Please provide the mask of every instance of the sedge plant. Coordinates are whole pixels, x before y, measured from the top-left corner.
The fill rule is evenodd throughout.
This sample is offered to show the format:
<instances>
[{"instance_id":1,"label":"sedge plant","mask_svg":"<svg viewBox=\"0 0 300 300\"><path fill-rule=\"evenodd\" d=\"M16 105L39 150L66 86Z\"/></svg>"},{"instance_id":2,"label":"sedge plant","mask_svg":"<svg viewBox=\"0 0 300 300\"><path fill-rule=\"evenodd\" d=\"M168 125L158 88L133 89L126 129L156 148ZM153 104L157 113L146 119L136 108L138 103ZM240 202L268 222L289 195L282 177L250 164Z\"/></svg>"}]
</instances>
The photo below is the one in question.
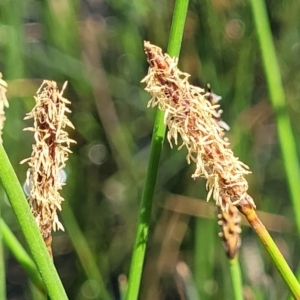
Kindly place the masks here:
<instances>
[{"instance_id":1,"label":"sedge plant","mask_svg":"<svg viewBox=\"0 0 300 300\"><path fill-rule=\"evenodd\" d=\"M296 300L300 298L300 286L294 275L266 229L256 214L254 201L247 191L248 185L245 175L249 173L249 168L236 157L230 148L230 144L225 136L223 128L218 125L219 114L218 107L207 100L207 92L203 89L190 85L188 81L189 74L181 72L177 67L178 58L171 58L168 54L164 54L160 48L146 41L144 45L149 66L148 74L143 81L147 84L146 89L152 97L147 106L157 107L164 112L164 122L168 128L167 137L171 147L181 142L179 149L186 148L187 152L186 158L188 163L194 162L196 167L192 178L202 177L206 179L207 199L213 198L220 209L224 212L228 212L230 205L234 205L246 218L263 244Z\"/></svg>"},{"instance_id":2,"label":"sedge plant","mask_svg":"<svg viewBox=\"0 0 300 300\"><path fill-rule=\"evenodd\" d=\"M64 166L69 153L69 146L72 141L64 130L66 126L73 126L64 114L70 110L65 105L69 103L62 95L63 91L59 91L55 82L45 81L35 97L36 105L32 111L27 117L34 118L34 126L32 129L37 144L33 146L32 156L28 159L30 167L27 174L28 176L27 184L31 189L29 201L29 206L12 166L2 145L0 145L0 176L2 183L26 240L32 255L46 288L47 292L51 299L68 299L65 291L52 261L51 252L51 236L52 226L55 230L63 227L58 220L56 210L61 209L60 204L62 200L57 191L62 188L62 183L58 181L58 171Z\"/></svg>"}]
</instances>

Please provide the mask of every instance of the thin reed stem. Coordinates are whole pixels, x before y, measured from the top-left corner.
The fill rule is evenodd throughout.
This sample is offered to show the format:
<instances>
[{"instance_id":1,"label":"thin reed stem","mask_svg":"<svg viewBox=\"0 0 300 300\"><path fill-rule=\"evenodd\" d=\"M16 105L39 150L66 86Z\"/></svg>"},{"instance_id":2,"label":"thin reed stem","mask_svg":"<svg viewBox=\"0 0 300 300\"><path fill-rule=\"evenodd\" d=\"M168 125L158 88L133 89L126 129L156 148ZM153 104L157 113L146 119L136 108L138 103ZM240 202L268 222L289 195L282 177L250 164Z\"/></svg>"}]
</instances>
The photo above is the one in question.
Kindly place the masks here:
<instances>
[{"instance_id":1,"label":"thin reed stem","mask_svg":"<svg viewBox=\"0 0 300 300\"><path fill-rule=\"evenodd\" d=\"M45 244L32 214L17 177L2 145L0 145L0 178L20 226L39 271L47 289L47 291L51 299L57 299L64 300L68 299L60 279L54 266L53 262L48 253Z\"/></svg>"},{"instance_id":2,"label":"thin reed stem","mask_svg":"<svg viewBox=\"0 0 300 300\"><path fill-rule=\"evenodd\" d=\"M0 229L0 300L5 300L6 298L6 282L5 265L4 252L3 239L3 235ZM1 207L2 203L0 200L0 218L1 216Z\"/></svg>"},{"instance_id":3,"label":"thin reed stem","mask_svg":"<svg viewBox=\"0 0 300 300\"><path fill-rule=\"evenodd\" d=\"M138 298L142 273L149 231L153 196L160 158L166 129L163 120L164 113L157 109L150 150L150 154L144 187L142 196L135 242L129 276L128 289L126 297L127 300L134 300ZM168 49L169 56L179 56L185 22L189 0L176 0L175 5L169 40Z\"/></svg>"},{"instance_id":4,"label":"thin reed stem","mask_svg":"<svg viewBox=\"0 0 300 300\"><path fill-rule=\"evenodd\" d=\"M268 19L266 7L263 0L254 0L250 1L255 24L261 51L265 74L267 81L270 97L275 113L277 125L278 136L281 148L286 175L292 202L295 219L298 235L300 234L300 206L299 189L300 175L299 160L297 154L296 144L292 130L290 120L286 108L286 100L277 59L270 26ZM298 278L300 278L300 269L298 269Z\"/></svg>"},{"instance_id":5,"label":"thin reed stem","mask_svg":"<svg viewBox=\"0 0 300 300\"><path fill-rule=\"evenodd\" d=\"M237 254L234 258L229 260L230 266L230 273L232 281L234 297L235 300L240 300L244 299L243 296L243 287L241 273L240 266L238 258L238 256Z\"/></svg>"},{"instance_id":6,"label":"thin reed stem","mask_svg":"<svg viewBox=\"0 0 300 300\"><path fill-rule=\"evenodd\" d=\"M271 258L283 279L286 283L295 299L300 299L300 285L292 271L274 242L268 231L258 217L253 207L244 201L242 201L236 206L239 210L246 218L258 236Z\"/></svg>"},{"instance_id":7,"label":"thin reed stem","mask_svg":"<svg viewBox=\"0 0 300 300\"><path fill-rule=\"evenodd\" d=\"M97 267L97 264L94 256L88 245L87 241L84 235L80 229L72 210L67 201L64 204L64 208L62 212L62 219L63 217L65 227L72 242L75 250L77 254L88 279L96 282L97 286L91 284L91 289L103 299L109 299L111 298L107 290L105 285L101 274Z\"/></svg>"},{"instance_id":8,"label":"thin reed stem","mask_svg":"<svg viewBox=\"0 0 300 300\"><path fill-rule=\"evenodd\" d=\"M287 177L290 193L292 200L294 214L298 232L300 235L300 204L299 189L300 175L299 160L297 154L296 145L288 115L286 109L286 102L284 90L281 79L279 66L276 56L275 48L272 39L272 35L268 18L265 4L263 0L250 0L251 5L259 42L261 51L265 74L267 81L270 97L274 110L277 124L278 136L282 152L284 165Z\"/></svg>"},{"instance_id":9,"label":"thin reed stem","mask_svg":"<svg viewBox=\"0 0 300 300\"><path fill-rule=\"evenodd\" d=\"M215 244L216 231L215 220L208 219L202 218L197 218L196 220L195 235L194 233L195 238L194 263L194 271L195 283L198 291L199 299L207 299L208 295L202 282L208 282L212 278L214 278L214 266L216 254L216 242Z\"/></svg>"},{"instance_id":10,"label":"thin reed stem","mask_svg":"<svg viewBox=\"0 0 300 300\"><path fill-rule=\"evenodd\" d=\"M16 260L17 260L27 273L32 281L40 291L45 292L45 287L37 268L35 263L17 239L13 233L3 219L0 219L0 232L3 238L3 241L12 253Z\"/></svg>"}]
</instances>

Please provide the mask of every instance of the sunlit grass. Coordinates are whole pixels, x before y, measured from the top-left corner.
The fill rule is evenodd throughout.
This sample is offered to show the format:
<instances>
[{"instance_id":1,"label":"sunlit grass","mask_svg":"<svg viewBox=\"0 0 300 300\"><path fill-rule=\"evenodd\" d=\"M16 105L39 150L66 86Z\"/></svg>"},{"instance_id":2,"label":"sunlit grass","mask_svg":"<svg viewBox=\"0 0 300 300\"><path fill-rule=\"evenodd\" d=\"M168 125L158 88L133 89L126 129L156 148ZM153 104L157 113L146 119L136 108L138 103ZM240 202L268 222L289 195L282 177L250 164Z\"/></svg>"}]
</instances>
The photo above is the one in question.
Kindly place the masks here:
<instances>
[{"instance_id":1,"label":"sunlit grass","mask_svg":"<svg viewBox=\"0 0 300 300\"><path fill-rule=\"evenodd\" d=\"M72 136L78 142L66 171L68 178L64 193L72 212L63 216L64 226L72 229L55 237L54 260L70 299L83 299L91 278L99 282L90 290L94 296L105 285L112 299L117 299L119 291L116 287L120 273L126 284L135 236L136 222L145 175L154 115L153 111L145 109L149 98L139 81L146 75L147 68L142 45L143 40L150 40L166 50L173 8L169 1L149 2L111 0L97 4L89 1L83 4L67 1L56 2L50 1L16 4L11 1L0 3L0 70L8 80L10 108L7 112L7 122L4 129L4 146L20 181L24 183L26 170L18 161L30 155L32 139L21 129L29 125L21 119L33 104L32 93L44 78L58 80L60 85L68 79L67 98L72 99L72 121L78 129ZM224 119L232 128L228 134L234 151L254 172L249 177L250 194L254 196L259 210L270 212L264 220L276 242L283 248L293 270L297 265L299 248L292 227L297 222L297 204L290 205L289 193L297 198L297 174L297 140L300 132L298 99L299 63L297 30L298 18L296 1L291 1L288 6L278 0L268 7L271 30L259 42L250 4L229 3L208 0L190 2L180 60L182 70L191 74L191 83L204 87L209 81L214 92L223 97L221 103ZM185 154L165 148L161 159L148 236L149 244L141 287L141 295L150 295L154 291L162 291L161 297L179 289L174 283L166 290L169 256L172 267L180 260L190 267L198 295L203 299L232 299L233 295L228 262L217 234L216 214L212 206L194 198L206 199L203 182L189 179L194 169L185 165ZM244 288L259 298L265 298L271 289L279 299L284 299L289 291L249 229L243 226L240 260ZM281 103L282 108L273 110L267 91L270 85L264 74L273 63L262 63L259 44L271 39L276 47L275 71L281 75L281 81L272 94L279 97L284 89L286 103ZM3 199L1 216L22 243L19 227L7 203ZM15 290L10 271L16 262L4 244L8 289L9 293ZM171 228L185 229L177 245L175 258L171 257L168 246L177 235ZM185 196L180 202L169 201L169 192ZM253 276L251 268L260 268L259 285ZM155 276L159 280L151 287L146 279ZM262 46L269 60L271 47ZM249 249L253 255L250 262L244 257ZM30 286L21 286L22 293L30 293ZM164 242L163 228L170 239ZM280 153L286 151L284 161ZM90 257L88 261L83 260L86 254ZM166 227L166 220L173 222ZM92 152L102 148L104 152Z\"/></svg>"}]
</instances>

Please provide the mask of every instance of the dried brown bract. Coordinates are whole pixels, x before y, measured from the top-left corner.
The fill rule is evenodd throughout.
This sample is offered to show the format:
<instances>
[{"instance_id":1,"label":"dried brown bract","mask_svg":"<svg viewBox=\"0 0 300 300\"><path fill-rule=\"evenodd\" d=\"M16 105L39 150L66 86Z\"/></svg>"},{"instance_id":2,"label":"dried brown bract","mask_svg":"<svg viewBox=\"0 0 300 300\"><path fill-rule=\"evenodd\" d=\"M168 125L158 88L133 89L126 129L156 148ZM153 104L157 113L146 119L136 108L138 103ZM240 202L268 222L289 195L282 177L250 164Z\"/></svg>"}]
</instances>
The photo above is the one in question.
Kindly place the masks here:
<instances>
[{"instance_id":1,"label":"dried brown bract","mask_svg":"<svg viewBox=\"0 0 300 300\"><path fill-rule=\"evenodd\" d=\"M4 123L6 119L5 116L4 108L9 106L6 96L7 88L7 84L2 78L2 73L0 73L0 143L2 143L2 131L4 127Z\"/></svg>"},{"instance_id":2,"label":"dried brown bract","mask_svg":"<svg viewBox=\"0 0 300 300\"><path fill-rule=\"evenodd\" d=\"M188 81L189 74L180 71L177 67L178 59L162 53L160 48L145 41L144 47L148 62L150 66L148 74L142 81L147 83L145 90L151 94L152 98L149 102L148 106L157 106L164 111L164 121L168 128L167 137L171 146L178 143L178 136L181 137L182 143L179 148L186 147L188 152L187 157L188 164L192 161L196 164L196 170L192 176L193 178L202 177L206 178L207 182L208 195L207 199L213 196L216 204L226 211L231 203L235 205L242 200L246 201L255 207L255 205L251 197L247 194L248 184L244 176L249 173L248 167L236 158L229 147L229 143L224 138L224 129L219 126L216 121L220 116L218 112L219 105L214 105L207 99L209 95L201 88L190 85Z\"/></svg>"},{"instance_id":3,"label":"dried brown bract","mask_svg":"<svg viewBox=\"0 0 300 300\"><path fill-rule=\"evenodd\" d=\"M51 247L52 236L51 235L52 229L55 231L60 229L65 230L57 217L57 209L61 211L61 204L64 199L60 196L59 191L62 187L63 183L59 181L59 171L65 167L70 151L70 144L76 142L69 138L65 128L70 127L74 129L74 127L65 114L71 111L66 107L71 102L63 97L63 92L66 86L66 82L60 92L55 81L48 81L44 80L35 97L36 104L32 111L24 119L34 119L33 127L23 129L34 132L35 145L32 146L32 152L31 157L22 161L21 163L28 162L29 166L27 173L27 184L30 188L29 204L47 247L50 254L52 254Z\"/></svg>"}]
</instances>

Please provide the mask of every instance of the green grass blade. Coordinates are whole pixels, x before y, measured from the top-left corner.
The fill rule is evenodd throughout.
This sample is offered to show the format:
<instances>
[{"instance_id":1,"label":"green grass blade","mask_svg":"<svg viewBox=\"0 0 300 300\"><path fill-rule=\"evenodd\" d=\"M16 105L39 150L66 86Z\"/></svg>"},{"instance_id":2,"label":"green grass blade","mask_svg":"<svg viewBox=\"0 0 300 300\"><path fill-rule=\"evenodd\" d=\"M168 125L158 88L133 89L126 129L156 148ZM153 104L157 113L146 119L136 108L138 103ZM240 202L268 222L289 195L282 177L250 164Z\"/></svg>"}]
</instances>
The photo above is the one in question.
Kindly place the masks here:
<instances>
[{"instance_id":1,"label":"green grass blade","mask_svg":"<svg viewBox=\"0 0 300 300\"><path fill-rule=\"evenodd\" d=\"M250 224L262 243L280 274L282 278L285 282L289 288L295 299L300 299L300 285L285 259L273 240L268 231L258 217L255 210L252 206L241 204L243 205L238 204L238 208L240 212L244 215L249 223Z\"/></svg>"},{"instance_id":2,"label":"green grass blade","mask_svg":"<svg viewBox=\"0 0 300 300\"><path fill-rule=\"evenodd\" d=\"M201 299L205 300L210 298L208 294L205 289L203 282L207 282L214 277L213 270L213 266L215 262L215 246L216 228L215 221L213 220L201 218L196 218L195 239L195 247L194 270L195 274L194 274L199 296Z\"/></svg>"},{"instance_id":3,"label":"green grass blade","mask_svg":"<svg viewBox=\"0 0 300 300\"><path fill-rule=\"evenodd\" d=\"M97 286L91 286L91 289L94 289L93 292L100 295L101 299L109 299L111 298L105 286L102 276L97 267L96 261L92 252L88 246L86 239L81 231L72 211L68 203L65 201L63 210L62 215L64 222L65 227L72 242L75 250L81 262L81 264L88 278L97 282ZM100 292L97 290L100 289Z\"/></svg>"},{"instance_id":4,"label":"green grass blade","mask_svg":"<svg viewBox=\"0 0 300 300\"><path fill-rule=\"evenodd\" d=\"M275 265L283 279L286 283L289 288L295 299L300 299L300 287L299 283L295 277L286 261L279 250L271 237L267 231L267 230L263 231L263 230L259 233L258 233L261 240L263 244L266 248Z\"/></svg>"},{"instance_id":5,"label":"green grass blade","mask_svg":"<svg viewBox=\"0 0 300 300\"><path fill-rule=\"evenodd\" d=\"M127 300L137 300L140 287L141 277L144 261L147 241L148 237L151 215L152 202L159 163L161 153L165 134L165 127L163 121L163 112L158 110L156 114L152 140L150 150L150 155L142 197L137 230L129 277L128 289L126 297ZM173 18L169 40L168 53L169 55L178 57L179 55L188 5L189 0L177 0L175 3Z\"/></svg>"},{"instance_id":6,"label":"green grass blade","mask_svg":"<svg viewBox=\"0 0 300 300\"><path fill-rule=\"evenodd\" d=\"M264 68L271 100L276 116L278 135L282 152L284 164L293 205L298 233L300 233L300 203L299 190L300 176L299 161L297 155L296 146L289 118L286 109L286 101L275 50L274 44L272 40L272 35L267 15L266 7L263 0L250 0L251 5L259 42L261 51Z\"/></svg>"},{"instance_id":7,"label":"green grass blade","mask_svg":"<svg viewBox=\"0 0 300 300\"><path fill-rule=\"evenodd\" d=\"M33 283L38 287L40 291L44 291L45 293L45 287L43 282L37 269L36 265L20 243L11 231L10 229L3 219L0 219L0 231L2 235L3 239L3 241L7 246L13 254L15 258L26 271Z\"/></svg>"},{"instance_id":8,"label":"green grass blade","mask_svg":"<svg viewBox=\"0 0 300 300\"><path fill-rule=\"evenodd\" d=\"M254 19L259 41L266 76L271 100L274 108L276 117L278 134L283 157L286 174L292 202L296 225L299 235L300 233L300 199L298 194L299 188L300 177L299 160L297 154L296 145L288 115L286 111L286 102L285 95L282 83L274 45L272 38L272 34L268 20L266 7L263 0L252 0L251 3ZM300 277L300 273L298 270L298 278Z\"/></svg>"},{"instance_id":9,"label":"green grass blade","mask_svg":"<svg viewBox=\"0 0 300 300\"><path fill-rule=\"evenodd\" d=\"M5 266L4 250L3 243L3 235L0 229L0 300L5 300L6 298L6 283ZM1 205L2 203L0 201L0 217L1 215Z\"/></svg>"},{"instance_id":10,"label":"green grass blade","mask_svg":"<svg viewBox=\"0 0 300 300\"><path fill-rule=\"evenodd\" d=\"M63 300L68 299L62 284L52 261L46 247L35 221L23 192L22 188L19 183L18 179L12 167L5 151L2 145L0 145L0 178L15 214L29 247L48 292L50 298L54 300L58 299Z\"/></svg>"},{"instance_id":11,"label":"green grass blade","mask_svg":"<svg viewBox=\"0 0 300 300\"><path fill-rule=\"evenodd\" d=\"M230 271L233 287L234 299L237 300L241 300L243 299L243 295L242 286L243 288L241 273L240 266L238 258L238 256L237 255L234 259L230 259L229 261L230 265Z\"/></svg>"}]
</instances>

